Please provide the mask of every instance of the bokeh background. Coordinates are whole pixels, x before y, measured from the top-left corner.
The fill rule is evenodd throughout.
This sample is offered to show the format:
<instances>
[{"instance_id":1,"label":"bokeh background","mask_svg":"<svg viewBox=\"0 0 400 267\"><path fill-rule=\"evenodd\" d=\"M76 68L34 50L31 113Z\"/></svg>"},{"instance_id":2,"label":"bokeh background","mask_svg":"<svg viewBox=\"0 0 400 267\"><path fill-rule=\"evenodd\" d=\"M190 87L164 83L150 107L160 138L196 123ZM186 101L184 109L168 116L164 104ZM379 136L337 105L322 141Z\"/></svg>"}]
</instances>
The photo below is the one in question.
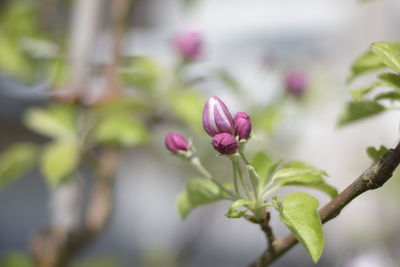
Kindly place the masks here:
<instances>
[{"instance_id":1,"label":"bokeh background","mask_svg":"<svg viewBox=\"0 0 400 267\"><path fill-rule=\"evenodd\" d=\"M247 111L254 116L254 133L258 140L250 145L250 153L259 149L277 158L302 160L327 171L330 175L329 182L341 191L371 163L365 152L366 146L394 145L398 139L398 112L393 111L341 128L337 128L337 119L346 101L350 99L348 91L365 83L370 77L357 80L351 86L346 84L347 72L353 60L367 49L371 42L399 40L400 31L400 2L396 0L359 1L337 0L249 0L245 1L233 0L134 0L127 11L121 55L142 58L152 63L146 67L153 76L143 76L145 81L160 77L159 87L173 79L179 79L179 90L139 88L135 82L123 84L130 96L153 106L154 119L146 122L148 141L123 148L115 180L113 209L109 224L97 238L74 259L73 266L186 266L195 267L214 266L223 267L244 266L259 256L266 246L264 236L258 227L242 219L228 219L224 215L230 203L224 201L198 208L182 222L175 208L175 199L187 180L197 175L185 162L172 157L164 147L164 136L170 131L179 131L192 138L206 166L215 173L226 172L229 161L216 156L207 136L198 124L203 101L216 94L230 107L232 112ZM0 144L3 149L16 142L27 141L43 144L47 139L31 131L23 125L24 111L35 106L45 106L55 101L48 90L72 86L68 79L55 83L49 81L51 70L43 65L43 59L66 58L65 66L73 66L73 55L87 58L92 67L87 90L96 95L101 89L104 81L100 72L95 75L93 70L107 63L111 55L114 35L110 27L110 1L70 0L2 0L0 4L0 126ZM324 225L326 237L325 251L317 266L376 267L400 266L399 195L400 177L395 177L382 188L358 197L334 220ZM37 167L21 178L0 189L0 254L3 266L25 266L31 238L48 223L53 189L47 185ZM201 57L183 64L174 44L175 37L188 31L200 33L202 41ZM273 266L313 266L301 245L297 246L276 262ZM306 79L304 93L299 97L287 93L286 78L293 72L299 73ZM91 21L92 16L97 16L92 31L84 32L81 39L92 38L91 46L79 54L79 37L73 35ZM277 214L273 212L272 224L279 237L289 232L277 219ZM82 16L77 15L84 5L98 8ZM318 197L322 205L329 200L327 196L313 191L307 191ZM86 178L83 183L90 186L91 180Z\"/></svg>"}]
</instances>

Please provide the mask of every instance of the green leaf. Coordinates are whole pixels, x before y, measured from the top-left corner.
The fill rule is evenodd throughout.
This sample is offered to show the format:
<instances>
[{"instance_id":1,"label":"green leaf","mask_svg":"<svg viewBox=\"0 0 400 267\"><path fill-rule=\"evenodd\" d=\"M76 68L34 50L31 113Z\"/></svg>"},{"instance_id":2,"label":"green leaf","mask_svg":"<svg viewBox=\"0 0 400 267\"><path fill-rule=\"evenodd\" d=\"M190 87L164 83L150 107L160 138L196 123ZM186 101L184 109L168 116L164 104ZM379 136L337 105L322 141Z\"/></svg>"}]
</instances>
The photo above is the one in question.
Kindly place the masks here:
<instances>
[{"instance_id":1,"label":"green leaf","mask_svg":"<svg viewBox=\"0 0 400 267\"><path fill-rule=\"evenodd\" d=\"M148 133L147 129L143 123L131 115L122 113L117 114L113 114L101 119L97 126L93 131L92 136L95 141L101 144L112 145L132 146L144 143L148 140Z\"/></svg>"},{"instance_id":2,"label":"green leaf","mask_svg":"<svg viewBox=\"0 0 400 267\"><path fill-rule=\"evenodd\" d=\"M26 255L22 253L18 252L10 252L5 255L2 258L0 262L0 267L32 267L34 266L32 260Z\"/></svg>"},{"instance_id":3,"label":"green leaf","mask_svg":"<svg viewBox=\"0 0 400 267\"><path fill-rule=\"evenodd\" d=\"M282 186L300 186L319 190L327 194L332 198L336 197L338 193L337 189L330 185L326 183L321 175L304 174L300 175L286 178L280 178L275 181Z\"/></svg>"},{"instance_id":4,"label":"green leaf","mask_svg":"<svg viewBox=\"0 0 400 267\"><path fill-rule=\"evenodd\" d=\"M357 77L369 72L384 68L386 66L385 65L381 63L379 59L375 54L370 51L367 51L356 59L352 65L348 74L347 82L350 82Z\"/></svg>"},{"instance_id":5,"label":"green leaf","mask_svg":"<svg viewBox=\"0 0 400 267\"><path fill-rule=\"evenodd\" d=\"M337 190L332 186L326 183L323 177L329 175L324 171L302 162L298 161L292 161L287 164L280 170L274 174L272 179L280 186L301 186L316 189L326 193L333 198L338 194Z\"/></svg>"},{"instance_id":6,"label":"green leaf","mask_svg":"<svg viewBox=\"0 0 400 267\"><path fill-rule=\"evenodd\" d=\"M181 218L182 219L186 218L190 211L195 208L190 201L188 196L188 192L186 191L182 191L178 196L176 202L177 209L179 214Z\"/></svg>"},{"instance_id":7,"label":"green leaf","mask_svg":"<svg viewBox=\"0 0 400 267\"><path fill-rule=\"evenodd\" d=\"M398 73L400 73L400 52L399 45L390 43L386 43L382 42L380 43L375 43L371 44L370 48L372 52L373 53L377 56L381 63L392 69Z\"/></svg>"},{"instance_id":8,"label":"green leaf","mask_svg":"<svg viewBox=\"0 0 400 267\"><path fill-rule=\"evenodd\" d=\"M73 106L65 105L53 105L46 108L32 108L28 110L25 114L24 119L25 125L32 130L40 134L57 139L71 139L75 137L75 128L76 114Z\"/></svg>"},{"instance_id":9,"label":"green leaf","mask_svg":"<svg viewBox=\"0 0 400 267\"><path fill-rule=\"evenodd\" d=\"M266 154L262 152L258 152L253 158L251 162L251 164L259 175L260 177L260 183L262 183L261 181L266 179L268 169L273 163L272 159L269 158Z\"/></svg>"},{"instance_id":10,"label":"green leaf","mask_svg":"<svg viewBox=\"0 0 400 267\"><path fill-rule=\"evenodd\" d=\"M188 193L188 197L193 205L201 205L217 201L225 198L226 196L216 184L210 180L202 178L195 178L190 180L186 184L186 189Z\"/></svg>"},{"instance_id":11,"label":"green leaf","mask_svg":"<svg viewBox=\"0 0 400 267\"><path fill-rule=\"evenodd\" d=\"M65 181L77 167L79 162L79 149L76 143L72 141L56 141L46 146L44 150L43 155L41 159L41 170L45 177L47 181L50 185L57 185Z\"/></svg>"},{"instance_id":12,"label":"green leaf","mask_svg":"<svg viewBox=\"0 0 400 267\"><path fill-rule=\"evenodd\" d=\"M194 208L199 206L225 199L228 197L225 194L215 183L210 180L202 178L195 178L190 180L186 184L186 190L178 195L177 202L177 208L180 215L183 220Z\"/></svg>"},{"instance_id":13,"label":"green leaf","mask_svg":"<svg viewBox=\"0 0 400 267\"><path fill-rule=\"evenodd\" d=\"M365 87L358 89L349 91L352 97L355 101L362 101L362 97L372 91L375 87L375 85L370 85L372 86Z\"/></svg>"},{"instance_id":14,"label":"green leaf","mask_svg":"<svg viewBox=\"0 0 400 267\"><path fill-rule=\"evenodd\" d=\"M366 151L369 157L374 161L376 161L384 155L388 150L388 148L382 145L378 148L380 149L375 149L377 148L373 147L372 146L367 148Z\"/></svg>"},{"instance_id":15,"label":"green leaf","mask_svg":"<svg viewBox=\"0 0 400 267\"><path fill-rule=\"evenodd\" d=\"M324 246L324 238L321 220L318 214L318 200L315 198L305 193L300 193L292 193L286 196L282 201L279 206L280 219L289 229L304 247L314 263L315 263L320 259Z\"/></svg>"},{"instance_id":16,"label":"green leaf","mask_svg":"<svg viewBox=\"0 0 400 267\"><path fill-rule=\"evenodd\" d=\"M291 177L294 177L307 174L317 176L328 176L328 174L324 171L316 168L310 165L303 162L297 161L292 161L283 166L283 168L275 173L273 176L272 180L277 181L281 179L287 179Z\"/></svg>"},{"instance_id":17,"label":"green leaf","mask_svg":"<svg viewBox=\"0 0 400 267\"><path fill-rule=\"evenodd\" d=\"M374 99L375 101L384 100L389 100L393 101L400 100L400 92L396 91L390 91L392 92L387 92L381 93L375 96Z\"/></svg>"},{"instance_id":18,"label":"green leaf","mask_svg":"<svg viewBox=\"0 0 400 267\"><path fill-rule=\"evenodd\" d=\"M228 211L225 215L226 217L231 218L238 218L243 217L246 213L247 208L246 205L249 205L251 202L248 200L242 199L238 199L231 205ZM246 210L238 210L239 206L240 208L242 206L246 208Z\"/></svg>"},{"instance_id":19,"label":"green leaf","mask_svg":"<svg viewBox=\"0 0 400 267\"><path fill-rule=\"evenodd\" d=\"M0 188L2 188L23 175L27 171L33 166L37 159L38 152L36 146L32 144L26 143L20 143L10 147L0 155Z\"/></svg>"},{"instance_id":20,"label":"green leaf","mask_svg":"<svg viewBox=\"0 0 400 267\"><path fill-rule=\"evenodd\" d=\"M396 89L400 89L400 75L393 73L382 73L377 77L383 81L384 81L386 86L390 86L396 88Z\"/></svg>"},{"instance_id":21,"label":"green leaf","mask_svg":"<svg viewBox=\"0 0 400 267\"><path fill-rule=\"evenodd\" d=\"M384 111L385 111L385 107L382 105L378 103L371 101L362 101L358 102L349 102L342 113L339 117L338 126L342 126L346 124L354 122L368 117L376 115Z\"/></svg>"}]
</instances>

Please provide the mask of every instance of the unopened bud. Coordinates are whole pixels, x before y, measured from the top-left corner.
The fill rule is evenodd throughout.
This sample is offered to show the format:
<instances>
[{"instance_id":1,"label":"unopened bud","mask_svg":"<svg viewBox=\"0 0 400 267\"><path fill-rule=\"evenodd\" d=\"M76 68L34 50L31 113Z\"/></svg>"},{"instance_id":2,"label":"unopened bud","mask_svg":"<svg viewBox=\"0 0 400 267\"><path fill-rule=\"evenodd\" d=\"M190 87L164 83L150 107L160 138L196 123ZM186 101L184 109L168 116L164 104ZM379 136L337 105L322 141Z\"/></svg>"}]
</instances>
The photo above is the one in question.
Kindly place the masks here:
<instances>
[{"instance_id":1,"label":"unopened bud","mask_svg":"<svg viewBox=\"0 0 400 267\"><path fill-rule=\"evenodd\" d=\"M303 73L299 72L292 72L287 75L285 83L287 92L288 93L296 97L299 97L303 95L307 85L306 77Z\"/></svg>"},{"instance_id":2,"label":"unopened bud","mask_svg":"<svg viewBox=\"0 0 400 267\"><path fill-rule=\"evenodd\" d=\"M202 50L202 41L201 34L197 32L186 32L176 37L174 45L178 53L188 60L195 60L199 58L201 54Z\"/></svg>"},{"instance_id":3,"label":"unopened bud","mask_svg":"<svg viewBox=\"0 0 400 267\"><path fill-rule=\"evenodd\" d=\"M234 134L234 122L231 114L225 104L217 97L213 95L206 103L204 107L202 121L203 127L208 134L213 137L217 134L221 133L225 133Z\"/></svg>"},{"instance_id":4,"label":"unopened bud","mask_svg":"<svg viewBox=\"0 0 400 267\"><path fill-rule=\"evenodd\" d=\"M251 122L250 118L247 113L243 112L237 112L234 117L235 131L236 135L238 135L240 140L243 139L247 139L250 137L251 133L252 125L251 127Z\"/></svg>"},{"instance_id":5,"label":"unopened bud","mask_svg":"<svg viewBox=\"0 0 400 267\"><path fill-rule=\"evenodd\" d=\"M168 133L165 139L165 144L168 150L169 150L174 153L176 153L179 151L188 151L189 147L189 144L187 140L183 136L179 134L174 132L169 132L171 133Z\"/></svg>"},{"instance_id":6,"label":"unopened bud","mask_svg":"<svg viewBox=\"0 0 400 267\"><path fill-rule=\"evenodd\" d=\"M213 146L219 153L224 154L231 154L235 153L238 147L238 145L237 141L234 136L228 133L219 133L221 134L217 134L213 137L212 144Z\"/></svg>"}]
</instances>

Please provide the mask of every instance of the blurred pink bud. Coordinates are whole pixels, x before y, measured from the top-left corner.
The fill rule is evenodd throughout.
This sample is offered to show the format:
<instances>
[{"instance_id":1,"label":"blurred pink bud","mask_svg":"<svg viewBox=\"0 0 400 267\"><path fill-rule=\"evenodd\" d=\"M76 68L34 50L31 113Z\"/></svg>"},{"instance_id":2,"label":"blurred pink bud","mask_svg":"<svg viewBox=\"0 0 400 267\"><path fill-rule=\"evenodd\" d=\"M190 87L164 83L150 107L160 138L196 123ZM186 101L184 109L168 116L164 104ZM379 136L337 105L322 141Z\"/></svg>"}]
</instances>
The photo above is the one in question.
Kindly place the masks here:
<instances>
[{"instance_id":1,"label":"blurred pink bud","mask_svg":"<svg viewBox=\"0 0 400 267\"><path fill-rule=\"evenodd\" d=\"M234 122L231 114L225 104L217 97L213 96L206 102L204 107L202 119L203 127L208 134L213 137L217 134L221 133L225 133L234 134Z\"/></svg>"},{"instance_id":2,"label":"blurred pink bud","mask_svg":"<svg viewBox=\"0 0 400 267\"><path fill-rule=\"evenodd\" d=\"M243 112L237 112L234 117L235 131L236 135L240 136L239 137L239 139L247 139L250 137L251 133L252 125L251 127L251 122L250 118L247 113Z\"/></svg>"},{"instance_id":3,"label":"blurred pink bud","mask_svg":"<svg viewBox=\"0 0 400 267\"><path fill-rule=\"evenodd\" d=\"M202 51L202 41L201 34L197 32L186 32L176 37L174 44L176 51L180 54L186 59L190 60L194 60L198 59L201 55Z\"/></svg>"},{"instance_id":4,"label":"blurred pink bud","mask_svg":"<svg viewBox=\"0 0 400 267\"><path fill-rule=\"evenodd\" d=\"M307 84L307 82L305 74L300 72L292 72L287 75L285 83L287 92L288 93L294 96L298 97L302 96L306 88Z\"/></svg>"},{"instance_id":5,"label":"blurred pink bud","mask_svg":"<svg viewBox=\"0 0 400 267\"><path fill-rule=\"evenodd\" d=\"M235 153L238 147L238 145L237 141L234 136L228 133L219 133L214 136L212 140L212 144L213 146L219 153L224 154L231 154Z\"/></svg>"},{"instance_id":6,"label":"blurred pink bud","mask_svg":"<svg viewBox=\"0 0 400 267\"><path fill-rule=\"evenodd\" d=\"M188 151L189 145L188 141L183 136L179 134L174 132L169 132L171 133L168 133L165 139L165 144L168 150L169 150L174 153L176 153L179 151Z\"/></svg>"}]
</instances>

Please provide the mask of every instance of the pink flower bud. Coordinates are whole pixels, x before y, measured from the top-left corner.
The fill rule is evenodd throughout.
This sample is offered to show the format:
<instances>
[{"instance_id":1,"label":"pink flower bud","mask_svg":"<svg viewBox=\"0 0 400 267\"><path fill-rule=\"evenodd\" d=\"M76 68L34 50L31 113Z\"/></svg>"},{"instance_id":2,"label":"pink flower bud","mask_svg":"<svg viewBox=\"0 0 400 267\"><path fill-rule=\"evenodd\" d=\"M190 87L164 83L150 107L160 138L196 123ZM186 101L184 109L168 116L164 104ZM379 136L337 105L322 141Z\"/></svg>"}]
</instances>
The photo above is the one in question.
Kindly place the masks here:
<instances>
[{"instance_id":1,"label":"pink flower bud","mask_svg":"<svg viewBox=\"0 0 400 267\"><path fill-rule=\"evenodd\" d=\"M186 32L176 37L174 45L177 52L185 58L185 59L190 60L194 60L198 59L201 55L202 49L202 41L201 34L197 32Z\"/></svg>"},{"instance_id":2,"label":"pink flower bud","mask_svg":"<svg viewBox=\"0 0 400 267\"><path fill-rule=\"evenodd\" d=\"M208 134L212 137L219 133L225 133L234 134L234 122L231 114L225 104L217 97L213 96L206 102L204 107L202 121L203 127Z\"/></svg>"},{"instance_id":3,"label":"pink flower bud","mask_svg":"<svg viewBox=\"0 0 400 267\"><path fill-rule=\"evenodd\" d=\"M292 72L287 75L285 83L287 92L288 93L296 97L298 97L302 96L306 88L307 84L306 77L303 73L299 72Z\"/></svg>"},{"instance_id":4,"label":"pink flower bud","mask_svg":"<svg viewBox=\"0 0 400 267\"><path fill-rule=\"evenodd\" d=\"M237 141L234 136L228 133L219 133L214 136L212 140L212 144L213 146L219 153L224 154L231 154L235 153L238 147L238 145Z\"/></svg>"},{"instance_id":5,"label":"pink flower bud","mask_svg":"<svg viewBox=\"0 0 400 267\"><path fill-rule=\"evenodd\" d=\"M168 133L165 139L165 144L168 150L169 150L174 153L176 153L179 151L188 151L189 145L188 141L183 136L179 134L174 132L169 132L171 133Z\"/></svg>"},{"instance_id":6,"label":"pink flower bud","mask_svg":"<svg viewBox=\"0 0 400 267\"><path fill-rule=\"evenodd\" d=\"M251 133L252 125L251 127L251 122L250 118L247 113L243 112L239 112L235 114L234 118L235 128L235 132L239 137L239 139L247 139L250 137Z\"/></svg>"}]
</instances>

